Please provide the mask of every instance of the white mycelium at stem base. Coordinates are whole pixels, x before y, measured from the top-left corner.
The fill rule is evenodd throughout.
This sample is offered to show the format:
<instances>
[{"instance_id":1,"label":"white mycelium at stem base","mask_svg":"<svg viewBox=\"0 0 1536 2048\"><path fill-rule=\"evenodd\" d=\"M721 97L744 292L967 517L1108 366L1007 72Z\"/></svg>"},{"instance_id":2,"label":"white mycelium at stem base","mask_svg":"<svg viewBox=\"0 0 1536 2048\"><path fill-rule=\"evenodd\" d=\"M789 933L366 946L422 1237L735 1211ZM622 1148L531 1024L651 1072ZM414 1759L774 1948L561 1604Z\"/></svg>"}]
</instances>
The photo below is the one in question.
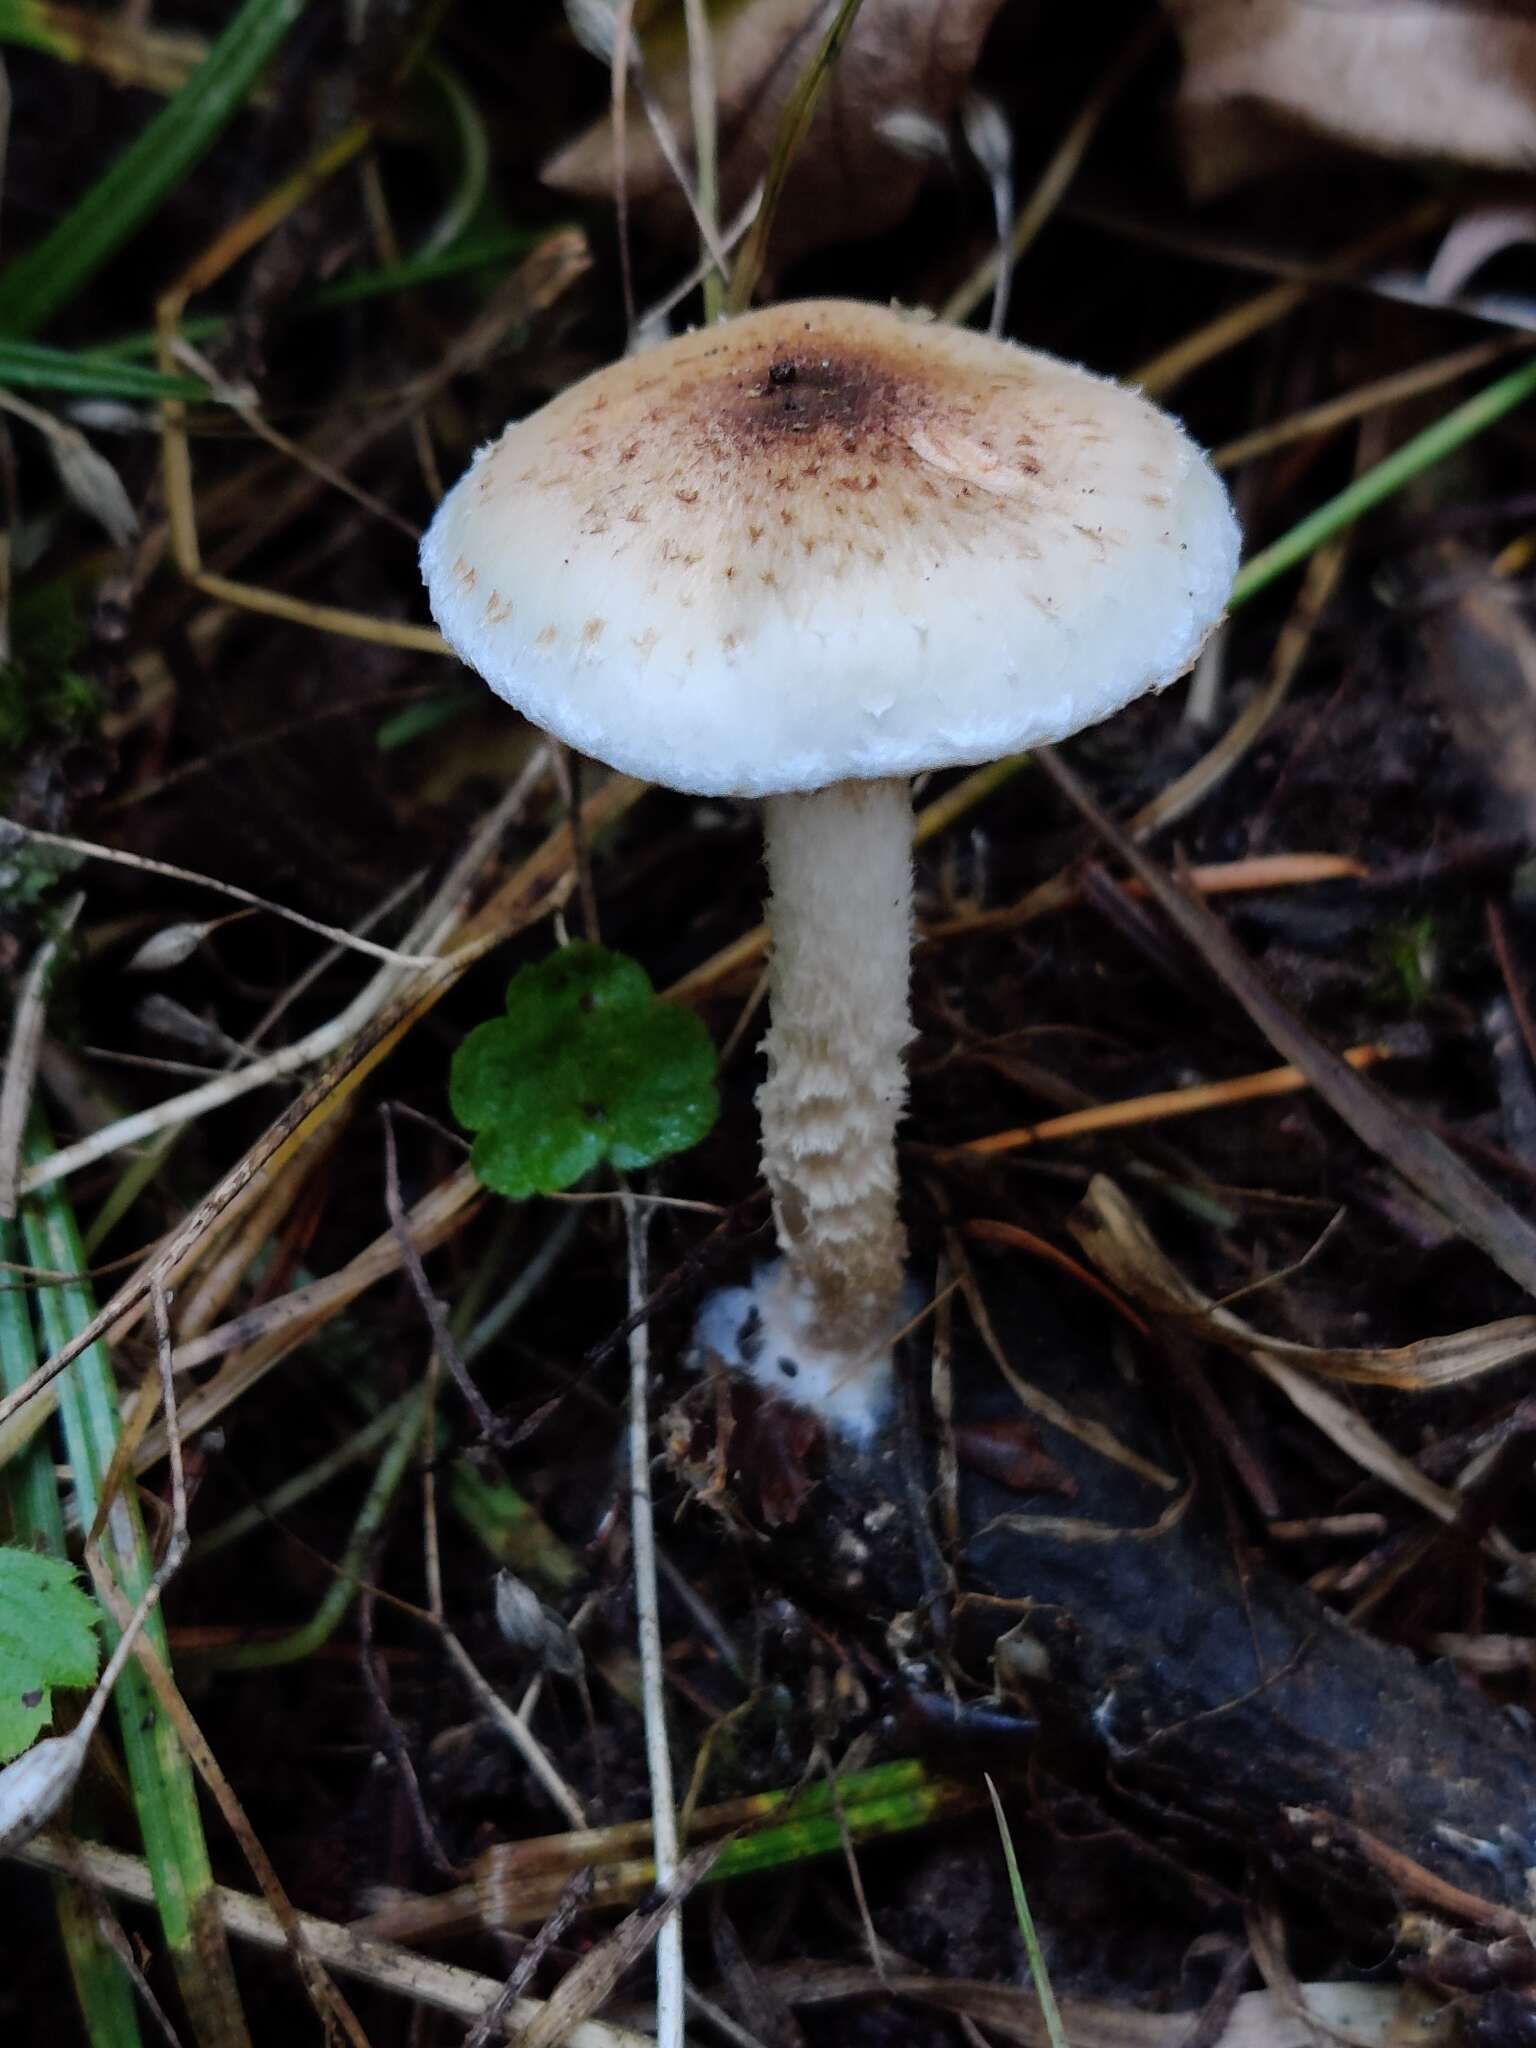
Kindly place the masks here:
<instances>
[{"instance_id":1,"label":"white mycelium at stem base","mask_svg":"<svg viewBox=\"0 0 1536 2048\"><path fill-rule=\"evenodd\" d=\"M764 1172L772 1193L783 1266L761 1276L755 1295L761 1318L750 1369L764 1386L856 1424L872 1421L883 1402L891 1337L902 1321L906 1241L899 1219L895 1131L904 1103L912 907L911 807L906 779L884 779L768 798L764 807L772 940L767 1080L758 1094Z\"/></svg>"}]
</instances>

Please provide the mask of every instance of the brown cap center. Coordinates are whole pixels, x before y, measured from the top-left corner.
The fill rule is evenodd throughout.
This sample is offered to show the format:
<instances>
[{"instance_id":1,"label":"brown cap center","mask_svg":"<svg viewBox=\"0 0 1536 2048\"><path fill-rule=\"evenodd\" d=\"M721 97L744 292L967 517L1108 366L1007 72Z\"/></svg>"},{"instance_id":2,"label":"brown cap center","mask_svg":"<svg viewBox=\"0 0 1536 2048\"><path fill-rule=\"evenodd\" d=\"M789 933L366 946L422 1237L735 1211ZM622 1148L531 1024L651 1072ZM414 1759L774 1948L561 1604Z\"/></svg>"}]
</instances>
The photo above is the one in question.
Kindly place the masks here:
<instances>
[{"instance_id":1,"label":"brown cap center","mask_svg":"<svg viewBox=\"0 0 1536 2048\"><path fill-rule=\"evenodd\" d=\"M745 366L721 380L715 424L728 444L744 453L811 439L841 444L891 437L901 413L909 420L915 410L913 393L907 392L904 407L901 381L879 357L848 348L822 349L813 344Z\"/></svg>"}]
</instances>

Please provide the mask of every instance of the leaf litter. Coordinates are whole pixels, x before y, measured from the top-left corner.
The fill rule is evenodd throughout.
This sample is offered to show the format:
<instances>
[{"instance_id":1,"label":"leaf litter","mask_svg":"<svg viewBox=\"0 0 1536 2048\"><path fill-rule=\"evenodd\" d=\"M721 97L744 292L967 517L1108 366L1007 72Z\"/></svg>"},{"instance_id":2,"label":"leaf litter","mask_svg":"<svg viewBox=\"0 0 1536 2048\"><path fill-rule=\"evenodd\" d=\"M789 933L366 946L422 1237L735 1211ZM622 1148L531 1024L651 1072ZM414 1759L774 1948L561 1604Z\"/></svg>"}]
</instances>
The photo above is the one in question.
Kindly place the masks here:
<instances>
[{"instance_id":1,"label":"leaf litter","mask_svg":"<svg viewBox=\"0 0 1536 2048\"><path fill-rule=\"evenodd\" d=\"M790 1545L829 1512L835 1472L794 1432L681 1371L691 1303L762 1253L742 1001L754 976L759 878L750 823L733 808L647 794L584 767L572 794L509 716L448 685L403 746L378 743L440 671L406 537L450 472L509 412L563 388L624 344L613 251L614 136L603 69L573 46L552 4L510 28L456 15L440 32L470 115L419 157L410 63L381 29L377 72L323 30L306 55L359 127L321 131L275 72L184 192L47 340L90 348L151 327L147 294L195 318L208 392L251 394L240 411L195 397L163 323L165 467L126 438L110 469L77 437L63 475L23 446L27 582L69 576L95 606L85 725L22 721L5 803L26 828L136 863L92 865L16 1098L41 1089L66 1130L21 1203L48 1187L102 1219L101 1251L131 1274L40 1368L7 1373L0 1450L49 1452L48 1399L70 1358L108 1332L144 1434L123 1462L163 1488L164 1433L146 1344L156 1291L169 1287L194 1495L170 1649L197 1677L212 1748L301 1904L313 1954L469 2024L597 2044L642 2038L647 1954L671 1898L645 1901L628 1830L645 1823L626 1501L622 1191L598 1181L554 1224L525 1146L527 1101L510 1121L518 1202L495 1201L466 1169L450 1120L453 1055L500 1001L509 976L621 952L618 1040L633 1052L658 1014L689 1077L617 1163L654 1159L649 1386L663 1663L674 1762L698 1773L688 1808L791 1792L817 1756L846 1788L767 1880L745 1874L764 1815L744 1816L719 1857L744 1935L734 1974L702 1936L704 1908L683 1907L699 2035L779 2012L809 2039L1042 2039L1005 1901L977 1875L988 1836L950 1787L996 1770L1072 2043L1187 2040L1208 1989L1184 1965L1215 1932L1238 1961L1222 2041L1289 2048L1315 2021L1382 2040L1438 1995L1336 1981L1339 1954L1398 1935L1399 1955L1435 1945L1388 1896L1285 1884L1282 1945L1214 1839L1053 1729L1028 1593L1000 1625L1024 1636L1038 1730L993 1694L974 1596L939 1572L909 1610L835 1598L843 1550L797 1576ZM949 1427L956 1498L1000 1486L1040 1557L1130 1583L1197 1522L1522 1711L1531 1699L1527 1558L1536 1542L1517 1429L1536 1241L1520 1020L1536 955L1522 858L1533 803L1521 708L1528 695L1526 427L1496 406L1384 475L1377 464L1443 418L1510 340L1376 291L1388 259L1461 290L1522 261L1522 195L1448 201L1404 161L1437 137L1442 153L1494 156L1525 114L1520 63L1478 67L1525 26L1501 8L1432 11L1434 105L1380 105L1339 50L1363 25L1273 0L1235 57L1216 0L1170 7L1192 61L1183 73L1186 166L1228 184L1235 241L1314 231L1306 272L1254 293L1236 268L1168 254L1139 224L1151 198L1196 233L1168 169L1173 67L1157 9L1125 9L1108 41L1023 8L863 2L763 230L768 288L843 290L922 307L978 303L998 265L994 215L1008 179L1020 259L1008 331L1121 374L1139 365L1241 467L1258 569L1214 680L1214 743L1145 704L1073 749L1072 768L990 768L926 792L907 1204L918 1259L961 1273L947 1370L962 1411L979 1373L1016 1405L1006 1420ZM669 154L641 109L624 128L634 278L650 304L677 296L697 221L748 236L787 107L833 10L756 0L712 12L718 161L686 201L703 10L634 10ZM359 1871L392 1889L402 1926L435 1904L408 1797L368 1771L387 1716L437 1834L466 1869L488 1853L538 1854L562 1829L557 1786L591 1822L583 1923L561 1911L569 1866L533 1885L547 1929L499 1979L345 1930L369 1911ZM308 288L429 245L466 192L529 244L501 283L472 262L398 295L399 318L296 318ZM218 1675L218 1652L280 1643L335 1575L366 1571L378 1618L370 1692L348 1622L283 1678ZM147 1026L122 975L152 969L215 1058L271 1047L180 1096L89 1048L139 1053ZM8 160L8 219L60 218L65 121L17 123ZM1400 1900L1487 1901L1518 1885L1519 1843L1463 1854L1462 1885L1368 1853ZM4 965L19 989L60 901L8 848ZM1061 1387L1050 1341L1019 1338L1018 1301L1064 1305L1086 1369L1110 1360L1118 1393ZM93 59L47 45L13 55L30 103L78 111ZM43 1836L28 1853L144 1898L148 1865L120 1849ZM393 1507L376 1530L346 1478L416 1417ZM41 2039L73 1995L40 1950L20 1961ZM951 1751L914 1754L912 1702L940 1698L965 1736ZM455 1347L498 1426L470 1428L437 1379ZM121 76L177 86L131 23L111 43ZM447 877L427 915L368 920L423 868ZM1375 154L1379 183L1332 184L1319 138ZM302 923L206 917L204 878ZM1230 1502L1201 1460L1209 1440L1263 1479ZM1284 1098L1248 1088L1268 1040L1292 1064ZM1194 1400L1186 1366L1220 1355L1252 1363ZM240 1938L282 1940L279 1921L224 1893ZM356 1110L387 1089L395 1169ZM1131 1123L1135 1102L1199 1098L1188 1121ZM1331 1049L1391 1047L1380 1089ZM1170 1409L1179 1454L1139 1430L1148 1399ZM865 1800L872 1755L916 1778ZM103 166L137 131L114 92ZM921 1473L881 1505L921 1522ZM1253 1937L1272 1990L1236 1990ZM581 1117L593 1078L578 1060L561 1099ZM1193 1703L1212 1716L1209 1769L1237 1704Z\"/></svg>"}]
</instances>

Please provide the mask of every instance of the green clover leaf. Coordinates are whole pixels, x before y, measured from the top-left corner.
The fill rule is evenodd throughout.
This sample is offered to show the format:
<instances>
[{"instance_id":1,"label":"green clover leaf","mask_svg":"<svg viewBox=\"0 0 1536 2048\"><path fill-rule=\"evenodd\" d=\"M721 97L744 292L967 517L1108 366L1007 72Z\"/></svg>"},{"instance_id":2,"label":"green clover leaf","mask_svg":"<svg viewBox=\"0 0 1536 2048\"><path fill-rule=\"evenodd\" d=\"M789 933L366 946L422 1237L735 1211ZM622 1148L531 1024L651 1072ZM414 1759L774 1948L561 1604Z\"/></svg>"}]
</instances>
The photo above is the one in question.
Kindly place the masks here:
<instances>
[{"instance_id":1,"label":"green clover leaf","mask_svg":"<svg viewBox=\"0 0 1536 2048\"><path fill-rule=\"evenodd\" d=\"M25 1751L51 1717L52 1686L89 1687L96 1675L99 1658L96 1604L77 1582L76 1570L64 1559L8 1546L0 1548L0 1763Z\"/></svg>"},{"instance_id":2,"label":"green clover leaf","mask_svg":"<svg viewBox=\"0 0 1536 2048\"><path fill-rule=\"evenodd\" d=\"M718 1109L713 1046L698 1017L662 1002L639 963L594 944L576 943L512 977L504 1014L473 1029L451 1062L450 1099L455 1118L475 1134L471 1164L483 1184L512 1199L564 1190L606 1158L623 1171L641 1168L698 1142L713 1125Z\"/></svg>"}]
</instances>

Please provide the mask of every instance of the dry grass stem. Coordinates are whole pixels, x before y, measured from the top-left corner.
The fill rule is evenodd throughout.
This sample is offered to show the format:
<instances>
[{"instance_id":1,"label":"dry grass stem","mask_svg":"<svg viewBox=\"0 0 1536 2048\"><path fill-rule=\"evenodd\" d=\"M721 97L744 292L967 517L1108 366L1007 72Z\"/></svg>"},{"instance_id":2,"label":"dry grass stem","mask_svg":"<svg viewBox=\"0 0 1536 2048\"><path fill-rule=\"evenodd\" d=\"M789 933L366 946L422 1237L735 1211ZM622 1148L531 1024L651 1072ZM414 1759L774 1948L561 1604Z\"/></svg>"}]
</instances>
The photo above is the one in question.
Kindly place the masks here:
<instances>
[{"instance_id":1,"label":"dry grass stem","mask_svg":"<svg viewBox=\"0 0 1536 2048\"><path fill-rule=\"evenodd\" d=\"M1307 1073L1315 1089L1366 1146L1385 1161L1528 1294L1536 1295L1536 1229L1436 1134L1416 1121L1338 1055L1321 1043L1279 998L1217 917L1196 895L1179 887L1108 818L1079 779L1053 749L1043 749L1040 763L1096 832L1148 888L1166 918L1198 952L1279 1053Z\"/></svg>"},{"instance_id":2,"label":"dry grass stem","mask_svg":"<svg viewBox=\"0 0 1536 2048\"><path fill-rule=\"evenodd\" d=\"M176 1369L184 1374L228 1353L300 1329L307 1335L380 1280L399 1270L404 1256L402 1231L417 1256L428 1253L447 1240L485 1201L485 1191L466 1165L429 1193L364 1250L338 1270L244 1312L218 1327L190 1334L177 1342Z\"/></svg>"},{"instance_id":3,"label":"dry grass stem","mask_svg":"<svg viewBox=\"0 0 1536 2048\"><path fill-rule=\"evenodd\" d=\"M950 1238L951 1256L970 1317L991 1359L1025 1411L1065 1432L1099 1455L1133 1473L1167 1493L1177 1492L1179 1480L1123 1443L1113 1433L1095 1420L1080 1417L1044 1390L1025 1380L1015 1369L996 1334L975 1271L958 1234Z\"/></svg>"},{"instance_id":4,"label":"dry grass stem","mask_svg":"<svg viewBox=\"0 0 1536 2048\"><path fill-rule=\"evenodd\" d=\"M39 946L17 992L3 1078L0 1082L0 1217L12 1219L17 1215L20 1173L20 1156L42 1042L48 994L55 962L84 902L78 893L67 901L51 934Z\"/></svg>"},{"instance_id":5,"label":"dry grass stem","mask_svg":"<svg viewBox=\"0 0 1536 2048\"><path fill-rule=\"evenodd\" d=\"M1295 1066L1288 1065L1219 1082L1198 1084L1093 1107L971 1140L954 1149L958 1153L980 1158L1018 1151L1038 1144L1165 1121L1210 1110L1298 1093L1312 1086L1308 1076ZM1393 1045L1380 1041L1348 1049L1341 1057L1352 1068L1360 1071L1394 1055Z\"/></svg>"},{"instance_id":6,"label":"dry grass stem","mask_svg":"<svg viewBox=\"0 0 1536 2048\"><path fill-rule=\"evenodd\" d=\"M583 1807L536 1736L490 1685L451 1630L441 1626L438 1634L449 1656L485 1714L512 1745L528 1769L572 1826L585 1829L588 1823Z\"/></svg>"},{"instance_id":7,"label":"dry grass stem","mask_svg":"<svg viewBox=\"0 0 1536 2048\"><path fill-rule=\"evenodd\" d=\"M1126 85L1165 36L1168 27L1162 15L1154 15L1134 32L1107 65L1060 140L1012 224L1004 250L994 250L942 306L940 319L964 323L995 287L1007 266L1018 262L1060 205L1105 117Z\"/></svg>"},{"instance_id":8,"label":"dry grass stem","mask_svg":"<svg viewBox=\"0 0 1536 2048\"><path fill-rule=\"evenodd\" d=\"M68 1176L99 1159L221 1107L260 1087L341 1055L338 1082L352 1072L348 1050L363 1058L365 1033L375 1045L415 1024L493 946L563 905L575 883L568 826L560 828L467 924L463 900L468 882L457 866L408 936L414 944L426 943L428 966L424 971L386 966L340 1014L292 1044L191 1091L120 1120L52 1155L24 1177L23 1192ZM622 812L642 788L617 777L595 793L586 806L588 830ZM393 1014L381 1024L381 1014L393 1003Z\"/></svg>"},{"instance_id":9,"label":"dry grass stem","mask_svg":"<svg viewBox=\"0 0 1536 2048\"><path fill-rule=\"evenodd\" d=\"M1222 444L1212 451L1211 458L1218 468L1233 468L1303 439L1328 433L1369 413L1382 410L1433 391L1531 346L1527 339L1500 336L1371 381Z\"/></svg>"},{"instance_id":10,"label":"dry grass stem","mask_svg":"<svg viewBox=\"0 0 1536 2048\"><path fill-rule=\"evenodd\" d=\"M1229 862L1205 864L1188 869L1189 884L1203 895L1237 894L1347 880L1369 880L1369 871L1358 861L1347 856L1306 852L1247 857ZM966 912L946 921L923 925L920 936L924 942L936 943L985 932L1011 929L1073 906L1081 899L1081 889L1072 875L1067 873L1035 888L1016 904ZM1146 901L1146 889L1133 879L1124 885L1127 895Z\"/></svg>"},{"instance_id":11,"label":"dry grass stem","mask_svg":"<svg viewBox=\"0 0 1536 2048\"><path fill-rule=\"evenodd\" d=\"M338 949L354 951L395 967L425 967L437 965L436 956L392 949L259 896L243 888L191 870L124 850L40 830L8 819L0 820L0 844L8 834L21 836L30 844L45 846L87 859L100 860L174 881L188 883L269 914L330 941Z\"/></svg>"},{"instance_id":12,"label":"dry grass stem","mask_svg":"<svg viewBox=\"0 0 1536 2048\"><path fill-rule=\"evenodd\" d=\"M666 1717L665 1676L650 1473L649 1383L650 1373L649 1326L642 1310L647 1300L646 1247L647 1213L626 1200L630 1316L629 1469L636 1616L639 1644L647 1768L650 1783L655 1872L658 1885L668 1890L677 1882L680 1856L676 1804ZM663 1916L656 1932L657 1984L657 2038L661 2048L682 2048L686 2007L681 1915L676 1910Z\"/></svg>"},{"instance_id":13,"label":"dry grass stem","mask_svg":"<svg viewBox=\"0 0 1536 2048\"><path fill-rule=\"evenodd\" d=\"M1445 1339L1431 1339L1396 1353L1324 1352L1286 1340L1268 1338L1200 1294L1162 1253L1135 1207L1112 1180L1099 1174L1070 1225L1086 1253L1119 1290L1136 1301L1154 1318L1171 1319L1182 1333L1212 1341L1248 1360L1350 1459L1446 1525L1460 1521L1463 1503L1457 1492L1433 1482L1321 1382L1325 1377L1367 1384L1425 1387L1513 1363L1536 1353L1536 1318L1523 1318ZM1528 1561L1496 1530L1485 1539L1491 1555L1525 1569Z\"/></svg>"},{"instance_id":14,"label":"dry grass stem","mask_svg":"<svg viewBox=\"0 0 1536 2048\"><path fill-rule=\"evenodd\" d=\"M329 1968L448 2016L472 2023L500 1998L502 1986L496 1979L426 1957L309 1914L296 1915L297 1926L308 1951ZM46 1835L19 1852L16 1860L41 1869L82 1872L105 1890L132 1901L151 1903L153 1896L148 1871L141 1859L72 1838ZM267 1950L282 1951L288 1936L277 1913L262 1900L225 1886L215 1888L224 1925L229 1935ZM655 2048L654 2037L588 2019L573 2026L563 2038L565 2048ZM506 2017L507 2032L513 2038L545 2009L541 2001L518 1999Z\"/></svg>"},{"instance_id":15,"label":"dry grass stem","mask_svg":"<svg viewBox=\"0 0 1536 2048\"><path fill-rule=\"evenodd\" d=\"M1447 202L1437 198L1419 202L1404 213L1350 244L1328 263L1314 268L1307 276L1272 286L1231 308L1130 372L1130 380L1152 395L1162 397L1196 370L1294 312L1321 287L1348 279L1389 252L1428 233L1446 219Z\"/></svg>"}]
</instances>

